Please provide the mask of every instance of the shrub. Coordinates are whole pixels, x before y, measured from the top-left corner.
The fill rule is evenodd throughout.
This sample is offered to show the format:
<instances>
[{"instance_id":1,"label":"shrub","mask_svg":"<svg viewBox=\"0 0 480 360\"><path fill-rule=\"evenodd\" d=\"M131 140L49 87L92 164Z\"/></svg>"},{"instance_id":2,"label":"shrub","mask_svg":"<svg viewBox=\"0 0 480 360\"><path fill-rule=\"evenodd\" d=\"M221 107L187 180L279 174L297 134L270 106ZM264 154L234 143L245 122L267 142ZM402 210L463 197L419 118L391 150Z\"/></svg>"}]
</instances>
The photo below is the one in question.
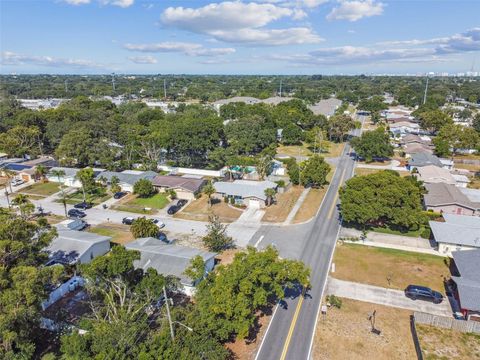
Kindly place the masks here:
<instances>
[{"instance_id":1,"label":"shrub","mask_svg":"<svg viewBox=\"0 0 480 360\"><path fill-rule=\"evenodd\" d=\"M328 302L333 306L339 309L341 309L342 305L342 300L334 295L328 295L326 299L327 299L327 303Z\"/></svg>"},{"instance_id":2,"label":"shrub","mask_svg":"<svg viewBox=\"0 0 480 360\"><path fill-rule=\"evenodd\" d=\"M420 236L425 239L429 239L431 234L431 232L430 228L424 228L421 233Z\"/></svg>"},{"instance_id":3,"label":"shrub","mask_svg":"<svg viewBox=\"0 0 480 360\"><path fill-rule=\"evenodd\" d=\"M284 188L285 186L285 181L283 180L278 180L280 181L276 181L276 183L279 187Z\"/></svg>"},{"instance_id":4,"label":"shrub","mask_svg":"<svg viewBox=\"0 0 480 360\"><path fill-rule=\"evenodd\" d=\"M144 198L149 197L155 194L156 192L155 188L153 187L152 182L146 179L141 179L135 183L134 186L134 194L136 194L140 197Z\"/></svg>"}]
</instances>

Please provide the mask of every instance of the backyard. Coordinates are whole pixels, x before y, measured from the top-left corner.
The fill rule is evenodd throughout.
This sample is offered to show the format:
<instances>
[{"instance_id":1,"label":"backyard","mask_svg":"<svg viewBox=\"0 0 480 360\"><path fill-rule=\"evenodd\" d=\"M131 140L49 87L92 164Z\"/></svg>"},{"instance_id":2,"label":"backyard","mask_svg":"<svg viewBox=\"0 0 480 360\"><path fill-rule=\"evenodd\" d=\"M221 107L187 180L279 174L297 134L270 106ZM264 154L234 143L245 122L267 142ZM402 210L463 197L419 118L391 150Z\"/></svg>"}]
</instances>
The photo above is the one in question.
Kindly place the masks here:
<instances>
[{"instance_id":1,"label":"backyard","mask_svg":"<svg viewBox=\"0 0 480 360\"><path fill-rule=\"evenodd\" d=\"M208 221L209 215L212 213L219 217L220 222L230 223L238 219L242 213L242 211L233 207L222 201L212 199L212 206L209 208L207 196L201 196L200 198L193 201L180 211L174 215L174 217L187 220Z\"/></svg>"},{"instance_id":2,"label":"backyard","mask_svg":"<svg viewBox=\"0 0 480 360\"><path fill-rule=\"evenodd\" d=\"M118 204L111 207L116 210L136 213L143 214L152 214L159 210L164 208L168 205L170 201L166 193L157 193L151 197L145 198L141 198L134 195L128 195L122 199L120 201ZM145 210L146 208L151 210Z\"/></svg>"},{"instance_id":3,"label":"backyard","mask_svg":"<svg viewBox=\"0 0 480 360\"><path fill-rule=\"evenodd\" d=\"M60 187L59 187L58 183L50 182L37 182L20 190L19 192L30 195L34 195L46 197L54 194L60 191Z\"/></svg>"},{"instance_id":4,"label":"backyard","mask_svg":"<svg viewBox=\"0 0 480 360\"><path fill-rule=\"evenodd\" d=\"M333 261L336 267L334 277L339 279L363 283L378 286L402 290L410 284L423 285L444 293L443 278L449 278L450 274L449 269L445 263L445 258L439 256L382 248L378 248L354 244L339 244L336 248Z\"/></svg>"},{"instance_id":5,"label":"backyard","mask_svg":"<svg viewBox=\"0 0 480 360\"><path fill-rule=\"evenodd\" d=\"M476 334L464 333L448 329L439 328L421 324L417 324L416 326L420 344L425 360L462 359L468 359L472 360L476 359L480 359L480 335Z\"/></svg>"},{"instance_id":6,"label":"backyard","mask_svg":"<svg viewBox=\"0 0 480 360\"><path fill-rule=\"evenodd\" d=\"M340 360L347 359L363 360L378 359L415 359L416 355L410 330L409 316L411 312L406 310L388 307L347 299L342 299L342 309L330 308L327 312L326 318L319 317L314 341L313 358L318 359ZM371 332L371 324L367 317L376 309L375 328L381 331L381 335L376 335Z\"/></svg>"}]
</instances>

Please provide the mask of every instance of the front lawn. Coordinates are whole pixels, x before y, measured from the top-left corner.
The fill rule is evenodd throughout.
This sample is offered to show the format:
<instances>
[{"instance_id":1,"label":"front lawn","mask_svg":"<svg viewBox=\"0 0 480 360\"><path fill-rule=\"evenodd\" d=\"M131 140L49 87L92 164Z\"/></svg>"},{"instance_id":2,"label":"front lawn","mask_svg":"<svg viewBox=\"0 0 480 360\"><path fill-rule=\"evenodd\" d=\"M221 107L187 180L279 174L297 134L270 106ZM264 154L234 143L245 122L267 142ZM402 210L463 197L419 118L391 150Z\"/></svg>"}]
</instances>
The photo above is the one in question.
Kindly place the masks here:
<instances>
[{"instance_id":1,"label":"front lawn","mask_svg":"<svg viewBox=\"0 0 480 360\"><path fill-rule=\"evenodd\" d=\"M103 195L95 194L87 194L86 198L87 202L91 202L94 206L99 204L109 199L112 196L107 193L107 194ZM80 190L77 191L71 194L67 194L66 197L66 203L72 205L79 203L83 201L83 192ZM58 202L62 202L61 197L56 201Z\"/></svg>"},{"instance_id":2,"label":"front lawn","mask_svg":"<svg viewBox=\"0 0 480 360\"><path fill-rule=\"evenodd\" d=\"M370 231L387 234L391 234L396 235L414 237L421 237L422 234L426 227L422 226L417 230L412 230L404 232L397 230L391 229L387 227L371 227Z\"/></svg>"},{"instance_id":3,"label":"front lawn","mask_svg":"<svg viewBox=\"0 0 480 360\"><path fill-rule=\"evenodd\" d=\"M143 214L153 214L168 205L169 201L167 194L163 193L158 193L148 198L140 198L135 195L130 195L124 198L116 205L112 206L112 210L113 209L121 211Z\"/></svg>"},{"instance_id":4,"label":"front lawn","mask_svg":"<svg viewBox=\"0 0 480 360\"><path fill-rule=\"evenodd\" d=\"M291 157L295 157L299 156L306 157L313 155L313 146L305 142L300 145L281 145L277 147L277 154L282 154L287 155ZM324 152L320 152L319 154L324 157L329 158L339 157L343 151L345 143L336 143L328 141L324 141L325 145L328 150Z\"/></svg>"},{"instance_id":5,"label":"front lawn","mask_svg":"<svg viewBox=\"0 0 480 360\"><path fill-rule=\"evenodd\" d=\"M296 203L299 197L303 191L303 186L292 186L289 190L284 193L275 195L276 203L265 208L265 213L262 219L262 221L279 223L285 221L290 212Z\"/></svg>"},{"instance_id":6,"label":"front lawn","mask_svg":"<svg viewBox=\"0 0 480 360\"><path fill-rule=\"evenodd\" d=\"M378 286L402 290L407 286L411 284L428 286L437 291L444 292L443 277L449 278L450 274L449 269L445 263L445 258L433 255L383 248L378 248L355 244L339 244L336 249L333 262L337 266L332 276L339 279L363 283Z\"/></svg>"},{"instance_id":7,"label":"front lawn","mask_svg":"<svg viewBox=\"0 0 480 360\"><path fill-rule=\"evenodd\" d=\"M212 199L212 206L209 208L208 201L208 197L203 194L200 198L193 201L185 207L179 212L174 215L174 217L188 220L205 221L209 221L209 214L214 214L219 217L219 220L224 223L231 223L238 219L243 212L239 209L234 208L223 201Z\"/></svg>"},{"instance_id":8,"label":"front lawn","mask_svg":"<svg viewBox=\"0 0 480 360\"><path fill-rule=\"evenodd\" d=\"M19 191L22 193L37 195L42 196L49 196L54 194L60 191L60 188L58 183L52 182L38 182L22 189Z\"/></svg>"}]
</instances>

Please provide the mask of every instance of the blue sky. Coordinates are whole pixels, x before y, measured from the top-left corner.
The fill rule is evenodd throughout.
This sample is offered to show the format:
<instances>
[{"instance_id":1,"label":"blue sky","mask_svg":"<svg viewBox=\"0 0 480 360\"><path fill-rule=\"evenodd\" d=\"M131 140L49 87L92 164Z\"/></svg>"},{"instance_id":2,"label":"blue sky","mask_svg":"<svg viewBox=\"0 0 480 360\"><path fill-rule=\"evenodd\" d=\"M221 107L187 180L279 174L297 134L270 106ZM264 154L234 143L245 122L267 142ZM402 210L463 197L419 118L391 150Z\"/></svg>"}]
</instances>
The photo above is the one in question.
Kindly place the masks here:
<instances>
[{"instance_id":1,"label":"blue sky","mask_svg":"<svg viewBox=\"0 0 480 360\"><path fill-rule=\"evenodd\" d=\"M347 74L374 73L463 72L469 70L475 60L475 70L480 71L480 0L415 0L259 0L233 1L173 0L0 0L0 27L1 73L65 73L88 74L117 72L123 73L260 74Z\"/></svg>"}]
</instances>

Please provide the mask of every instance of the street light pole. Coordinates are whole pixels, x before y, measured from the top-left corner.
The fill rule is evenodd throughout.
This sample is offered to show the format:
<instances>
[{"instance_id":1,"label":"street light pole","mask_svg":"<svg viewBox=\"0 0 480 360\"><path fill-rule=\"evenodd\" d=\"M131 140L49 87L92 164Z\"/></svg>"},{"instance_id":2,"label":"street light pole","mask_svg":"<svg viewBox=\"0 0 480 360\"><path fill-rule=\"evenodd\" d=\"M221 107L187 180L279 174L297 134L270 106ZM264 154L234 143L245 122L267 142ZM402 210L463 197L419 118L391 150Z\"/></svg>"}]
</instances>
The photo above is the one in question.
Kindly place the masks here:
<instances>
[{"instance_id":1,"label":"street light pole","mask_svg":"<svg viewBox=\"0 0 480 360\"><path fill-rule=\"evenodd\" d=\"M164 295L165 299L167 312L167 315L169 323L171 336L172 341L174 341L175 336L174 332L173 323L172 323L170 311L169 306L169 299L167 296L167 294L165 286L164 285L163 290Z\"/></svg>"}]
</instances>

